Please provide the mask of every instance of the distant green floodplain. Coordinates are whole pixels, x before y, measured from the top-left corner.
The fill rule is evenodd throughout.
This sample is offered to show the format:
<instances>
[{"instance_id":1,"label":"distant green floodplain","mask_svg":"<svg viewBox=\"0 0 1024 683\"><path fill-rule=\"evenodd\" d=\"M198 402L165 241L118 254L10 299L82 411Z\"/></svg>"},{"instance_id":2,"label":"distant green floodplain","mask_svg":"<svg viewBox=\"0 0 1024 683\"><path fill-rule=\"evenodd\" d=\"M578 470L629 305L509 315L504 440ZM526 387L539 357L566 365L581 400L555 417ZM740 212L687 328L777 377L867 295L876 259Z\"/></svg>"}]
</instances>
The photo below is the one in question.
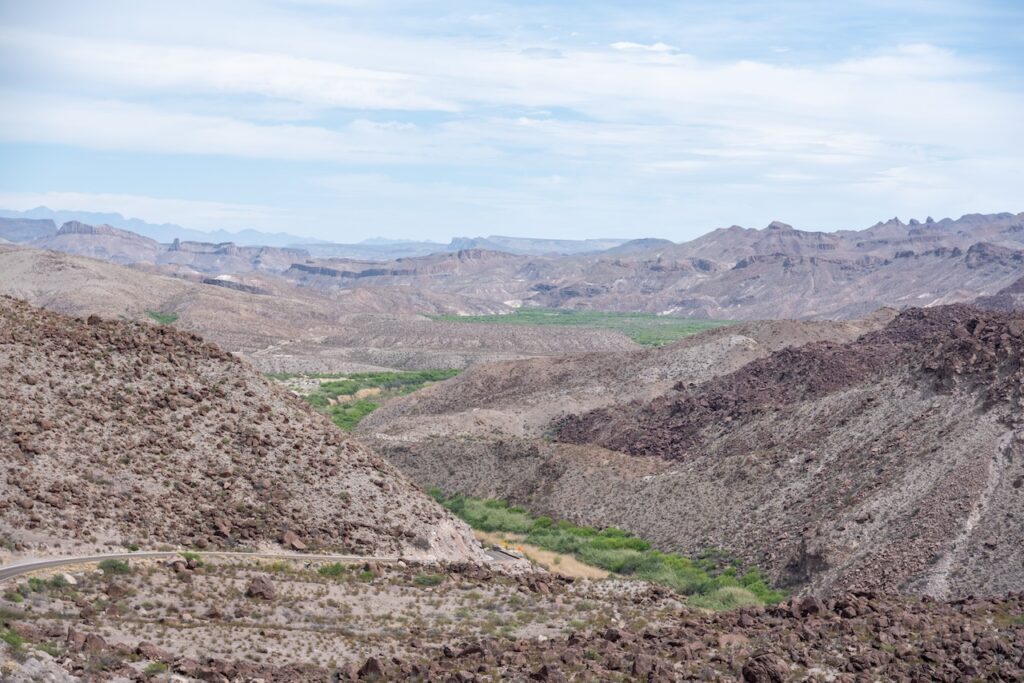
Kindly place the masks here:
<instances>
[{"instance_id":1,"label":"distant green floodplain","mask_svg":"<svg viewBox=\"0 0 1024 683\"><path fill-rule=\"evenodd\" d=\"M456 369L437 369L438 370L354 373L267 373L267 377L280 383L293 390L317 410L329 416L338 427L345 431L352 431L361 420L375 410L386 400L415 391L433 383L454 377L460 372Z\"/></svg>"},{"instance_id":2,"label":"distant green floodplain","mask_svg":"<svg viewBox=\"0 0 1024 683\"><path fill-rule=\"evenodd\" d=\"M508 314L470 316L450 315L431 316L433 320L474 324L539 325L575 326L596 329L605 329L621 332L643 346L659 346L670 343L682 337L733 323L727 320L693 319L643 313L528 308L524 308Z\"/></svg>"}]
</instances>

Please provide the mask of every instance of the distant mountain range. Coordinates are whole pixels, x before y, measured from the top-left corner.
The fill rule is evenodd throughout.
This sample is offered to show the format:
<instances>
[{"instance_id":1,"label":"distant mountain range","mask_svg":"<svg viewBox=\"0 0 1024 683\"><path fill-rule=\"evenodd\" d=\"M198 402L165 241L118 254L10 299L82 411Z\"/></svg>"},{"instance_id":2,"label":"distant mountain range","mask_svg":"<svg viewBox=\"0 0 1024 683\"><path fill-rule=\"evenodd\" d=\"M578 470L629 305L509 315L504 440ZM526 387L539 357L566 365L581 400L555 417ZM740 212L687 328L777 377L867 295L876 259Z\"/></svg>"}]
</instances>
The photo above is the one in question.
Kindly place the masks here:
<instances>
[{"instance_id":1,"label":"distant mountain range","mask_svg":"<svg viewBox=\"0 0 1024 683\"><path fill-rule=\"evenodd\" d=\"M777 318L857 318L881 307L935 306L993 295L1024 274L1024 214L1000 213L904 223L895 218L858 231L819 232L799 230L777 220L761 230L731 226L680 244L658 239L553 240L506 237L456 238L449 243L372 241L354 245L312 244L297 247L255 246L176 239L167 243L108 224L93 225L69 220L58 229L52 219L0 218L0 239L36 248L66 252L127 265L155 267L166 273L186 277L244 276L242 280L225 280L242 287L245 274L275 273L290 287L311 289L329 297L356 291L415 292L436 296L459 311L498 313L528 307L652 313L685 317L728 319ZM396 313L431 313L403 295L408 305Z\"/></svg>"},{"instance_id":2,"label":"distant mountain range","mask_svg":"<svg viewBox=\"0 0 1024 683\"><path fill-rule=\"evenodd\" d=\"M993 294L1024 274L1024 214L1003 213L904 223L895 218L859 231L823 232L802 231L777 221L760 230L736 226L716 230L687 243L651 239L633 240L605 250L561 256L534 256L477 248L381 263L344 259L322 259L295 264L283 275L299 285L328 291L356 288L401 286L452 294L504 304L510 310L521 307L645 312L686 317L730 319L777 318L857 318L881 307L935 306Z\"/></svg>"},{"instance_id":3,"label":"distant mountain range","mask_svg":"<svg viewBox=\"0 0 1024 683\"><path fill-rule=\"evenodd\" d=\"M387 261L395 259L427 256L438 253L452 253L469 249L482 249L518 255L536 256L555 255L570 255L601 252L628 243L627 239L590 239L578 240L512 237L492 235L487 237L455 237L447 244L429 241L388 240L376 238L352 244L325 243L293 245L307 250L314 256L324 258L339 258L376 261Z\"/></svg>"},{"instance_id":4,"label":"distant mountain range","mask_svg":"<svg viewBox=\"0 0 1024 683\"><path fill-rule=\"evenodd\" d=\"M27 211L0 210L0 235L0 239L10 242L21 243L57 234L59 225L71 221L93 225L105 225L129 231L161 243L171 243L175 240L216 244L230 243L241 246L291 247L307 250L313 256L325 258L343 258L386 261L391 259L421 256L442 252L454 252L469 248L480 248L525 255L572 254L600 251L625 243L627 239L600 239L568 240L499 236L477 237L455 237L447 244L432 241L398 240L376 237L353 243L338 243L281 232L269 233L250 229L234 232L224 230L204 231L191 229L172 223L154 224L135 218L126 218L122 214L82 211L53 210L46 207L38 207Z\"/></svg>"},{"instance_id":5,"label":"distant mountain range","mask_svg":"<svg viewBox=\"0 0 1024 683\"><path fill-rule=\"evenodd\" d=\"M175 239L216 243L231 242L241 245L268 246L286 246L299 243L320 243L320 240L281 232L269 233L249 229L236 232L231 232L223 230L203 231L186 228L172 223L154 224L135 218L126 218L118 213L104 213L100 212L53 210L43 206L26 211L0 210L0 218L49 220L53 225L52 233L56 232L57 226L69 221L74 221L95 225L106 225L130 231L160 242L169 243ZM12 239L1 233L0 236L10 241L23 241Z\"/></svg>"}]
</instances>

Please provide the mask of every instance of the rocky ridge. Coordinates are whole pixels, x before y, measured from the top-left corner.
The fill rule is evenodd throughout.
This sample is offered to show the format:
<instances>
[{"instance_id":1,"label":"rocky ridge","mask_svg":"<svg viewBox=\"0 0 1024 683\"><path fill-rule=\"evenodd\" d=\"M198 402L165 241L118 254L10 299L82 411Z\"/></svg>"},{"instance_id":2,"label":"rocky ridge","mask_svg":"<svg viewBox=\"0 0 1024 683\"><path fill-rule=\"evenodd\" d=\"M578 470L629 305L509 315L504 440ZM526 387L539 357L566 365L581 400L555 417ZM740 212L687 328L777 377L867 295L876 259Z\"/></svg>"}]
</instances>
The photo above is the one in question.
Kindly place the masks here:
<instances>
[{"instance_id":1,"label":"rocky ridge","mask_svg":"<svg viewBox=\"0 0 1024 683\"><path fill-rule=\"evenodd\" d=\"M782 349L766 358L753 361L738 371L701 385L676 384L672 392L649 403L611 413L607 410L569 418L556 430L560 439L570 442L593 442L618 451L671 458L684 457L687 450L699 446L702 430L709 425L728 423L800 402L812 401L866 382L882 374L895 372L899 366L915 368L922 374L935 377L934 391L981 390L986 408L999 401L1023 409L1024 371L1020 363L1024 346L1024 319L1008 315L986 314L966 306L947 306L930 309L911 309L898 315L890 324L851 343L822 342Z\"/></svg>"}]
</instances>

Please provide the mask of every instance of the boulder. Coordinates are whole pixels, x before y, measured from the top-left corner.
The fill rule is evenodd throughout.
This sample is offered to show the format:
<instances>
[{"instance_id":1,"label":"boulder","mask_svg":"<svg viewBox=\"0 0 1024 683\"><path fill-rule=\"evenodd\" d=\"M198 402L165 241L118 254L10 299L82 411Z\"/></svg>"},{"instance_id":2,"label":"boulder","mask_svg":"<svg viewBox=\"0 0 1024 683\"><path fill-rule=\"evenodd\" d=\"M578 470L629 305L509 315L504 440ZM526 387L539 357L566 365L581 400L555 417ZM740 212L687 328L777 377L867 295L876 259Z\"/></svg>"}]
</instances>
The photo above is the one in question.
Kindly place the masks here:
<instances>
[{"instance_id":1,"label":"boulder","mask_svg":"<svg viewBox=\"0 0 1024 683\"><path fill-rule=\"evenodd\" d=\"M246 591L246 596L252 598L259 598L269 600L274 600L277 596L277 590L275 585L271 582L269 578L263 576L259 576L252 579Z\"/></svg>"},{"instance_id":2,"label":"boulder","mask_svg":"<svg viewBox=\"0 0 1024 683\"><path fill-rule=\"evenodd\" d=\"M297 535L292 531L286 531L282 537L283 544L295 550L305 550L307 547L305 543L301 541Z\"/></svg>"},{"instance_id":3,"label":"boulder","mask_svg":"<svg viewBox=\"0 0 1024 683\"><path fill-rule=\"evenodd\" d=\"M745 663L742 669L743 680L747 683L781 683L788 678L789 670L788 664L774 653L762 652L754 655Z\"/></svg>"},{"instance_id":4,"label":"boulder","mask_svg":"<svg viewBox=\"0 0 1024 683\"><path fill-rule=\"evenodd\" d=\"M170 662L170 655L164 650L153 644L147 641L141 641L134 650L137 654L150 660L161 662Z\"/></svg>"}]
</instances>

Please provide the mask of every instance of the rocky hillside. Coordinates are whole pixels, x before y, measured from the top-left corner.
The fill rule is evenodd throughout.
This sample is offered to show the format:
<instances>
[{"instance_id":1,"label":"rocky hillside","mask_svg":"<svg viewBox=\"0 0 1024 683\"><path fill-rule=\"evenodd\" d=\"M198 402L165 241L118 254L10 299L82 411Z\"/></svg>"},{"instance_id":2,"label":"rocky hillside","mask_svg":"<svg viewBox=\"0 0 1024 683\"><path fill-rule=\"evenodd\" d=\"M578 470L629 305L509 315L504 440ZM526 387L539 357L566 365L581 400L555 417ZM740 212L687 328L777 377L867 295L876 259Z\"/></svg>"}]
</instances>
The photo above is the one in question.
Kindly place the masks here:
<instances>
[{"instance_id":1,"label":"rocky hillside","mask_svg":"<svg viewBox=\"0 0 1024 683\"><path fill-rule=\"evenodd\" d=\"M0 532L7 547L27 551L37 546L87 548L105 544L149 548L166 544L202 548L282 547L384 556L403 555L459 559L480 558L480 551L467 530L382 459L348 439L298 399L264 381L252 368L196 336L170 327L106 320L92 315L87 321L45 311L6 297L0 300L0 443Z\"/></svg>"},{"instance_id":2,"label":"rocky hillside","mask_svg":"<svg viewBox=\"0 0 1024 683\"><path fill-rule=\"evenodd\" d=\"M846 344L814 344L780 352L694 388L679 384L666 396L611 412L603 410L569 418L556 428L559 440L595 444L621 452L680 461L677 481L699 488L699 482L718 478L717 514L726 518L681 524L693 538L715 533L713 524L752 554L760 554L790 581L866 588L911 589L940 595L1001 592L1020 585L1024 575L1020 514L1024 513L1024 365L1024 318L956 306L906 311L881 330Z\"/></svg>"},{"instance_id":3,"label":"rocky hillside","mask_svg":"<svg viewBox=\"0 0 1024 683\"><path fill-rule=\"evenodd\" d=\"M990 296L979 297L974 303L980 307L995 310L1024 312L1024 277L1022 277L1001 290L995 294Z\"/></svg>"},{"instance_id":4,"label":"rocky hillside","mask_svg":"<svg viewBox=\"0 0 1024 683\"><path fill-rule=\"evenodd\" d=\"M714 614L688 608L670 591L636 581L583 581L542 573L508 576L467 564L391 566L295 563L286 571L267 572L267 564L236 559L228 562L207 559L201 567L179 559L167 565L133 563L132 572L111 578L93 571L68 574L75 586L37 580L38 589L3 593L0 650L5 681L144 680L162 670L183 681L263 681L270 683L361 681L632 681L661 682L699 680L775 683L786 681L1017 681L1024 664L1024 596L1018 594L995 600L975 598L949 603L864 593L845 593L826 600L802 596L768 608L749 606ZM3 641L19 643L16 653Z\"/></svg>"},{"instance_id":5,"label":"rocky hillside","mask_svg":"<svg viewBox=\"0 0 1024 683\"><path fill-rule=\"evenodd\" d=\"M670 550L698 553L709 547L722 548L766 569L777 583L824 593L842 589L909 591L939 596L1005 593L1024 582L1024 544L1019 521L1024 514L1024 369L1024 321L1019 314L990 313L962 305L908 310L884 325L884 316L857 335L805 338L806 345L778 344L761 352L733 328L716 330L650 353L676 369L673 382L635 364L635 356L603 356L574 363L588 365L599 379L576 383L554 365L546 372L536 360L482 368L383 408L360 428L416 480L454 492L511 499L540 512L590 525L623 527ZM517 391L529 398L516 408Z\"/></svg>"}]
</instances>

